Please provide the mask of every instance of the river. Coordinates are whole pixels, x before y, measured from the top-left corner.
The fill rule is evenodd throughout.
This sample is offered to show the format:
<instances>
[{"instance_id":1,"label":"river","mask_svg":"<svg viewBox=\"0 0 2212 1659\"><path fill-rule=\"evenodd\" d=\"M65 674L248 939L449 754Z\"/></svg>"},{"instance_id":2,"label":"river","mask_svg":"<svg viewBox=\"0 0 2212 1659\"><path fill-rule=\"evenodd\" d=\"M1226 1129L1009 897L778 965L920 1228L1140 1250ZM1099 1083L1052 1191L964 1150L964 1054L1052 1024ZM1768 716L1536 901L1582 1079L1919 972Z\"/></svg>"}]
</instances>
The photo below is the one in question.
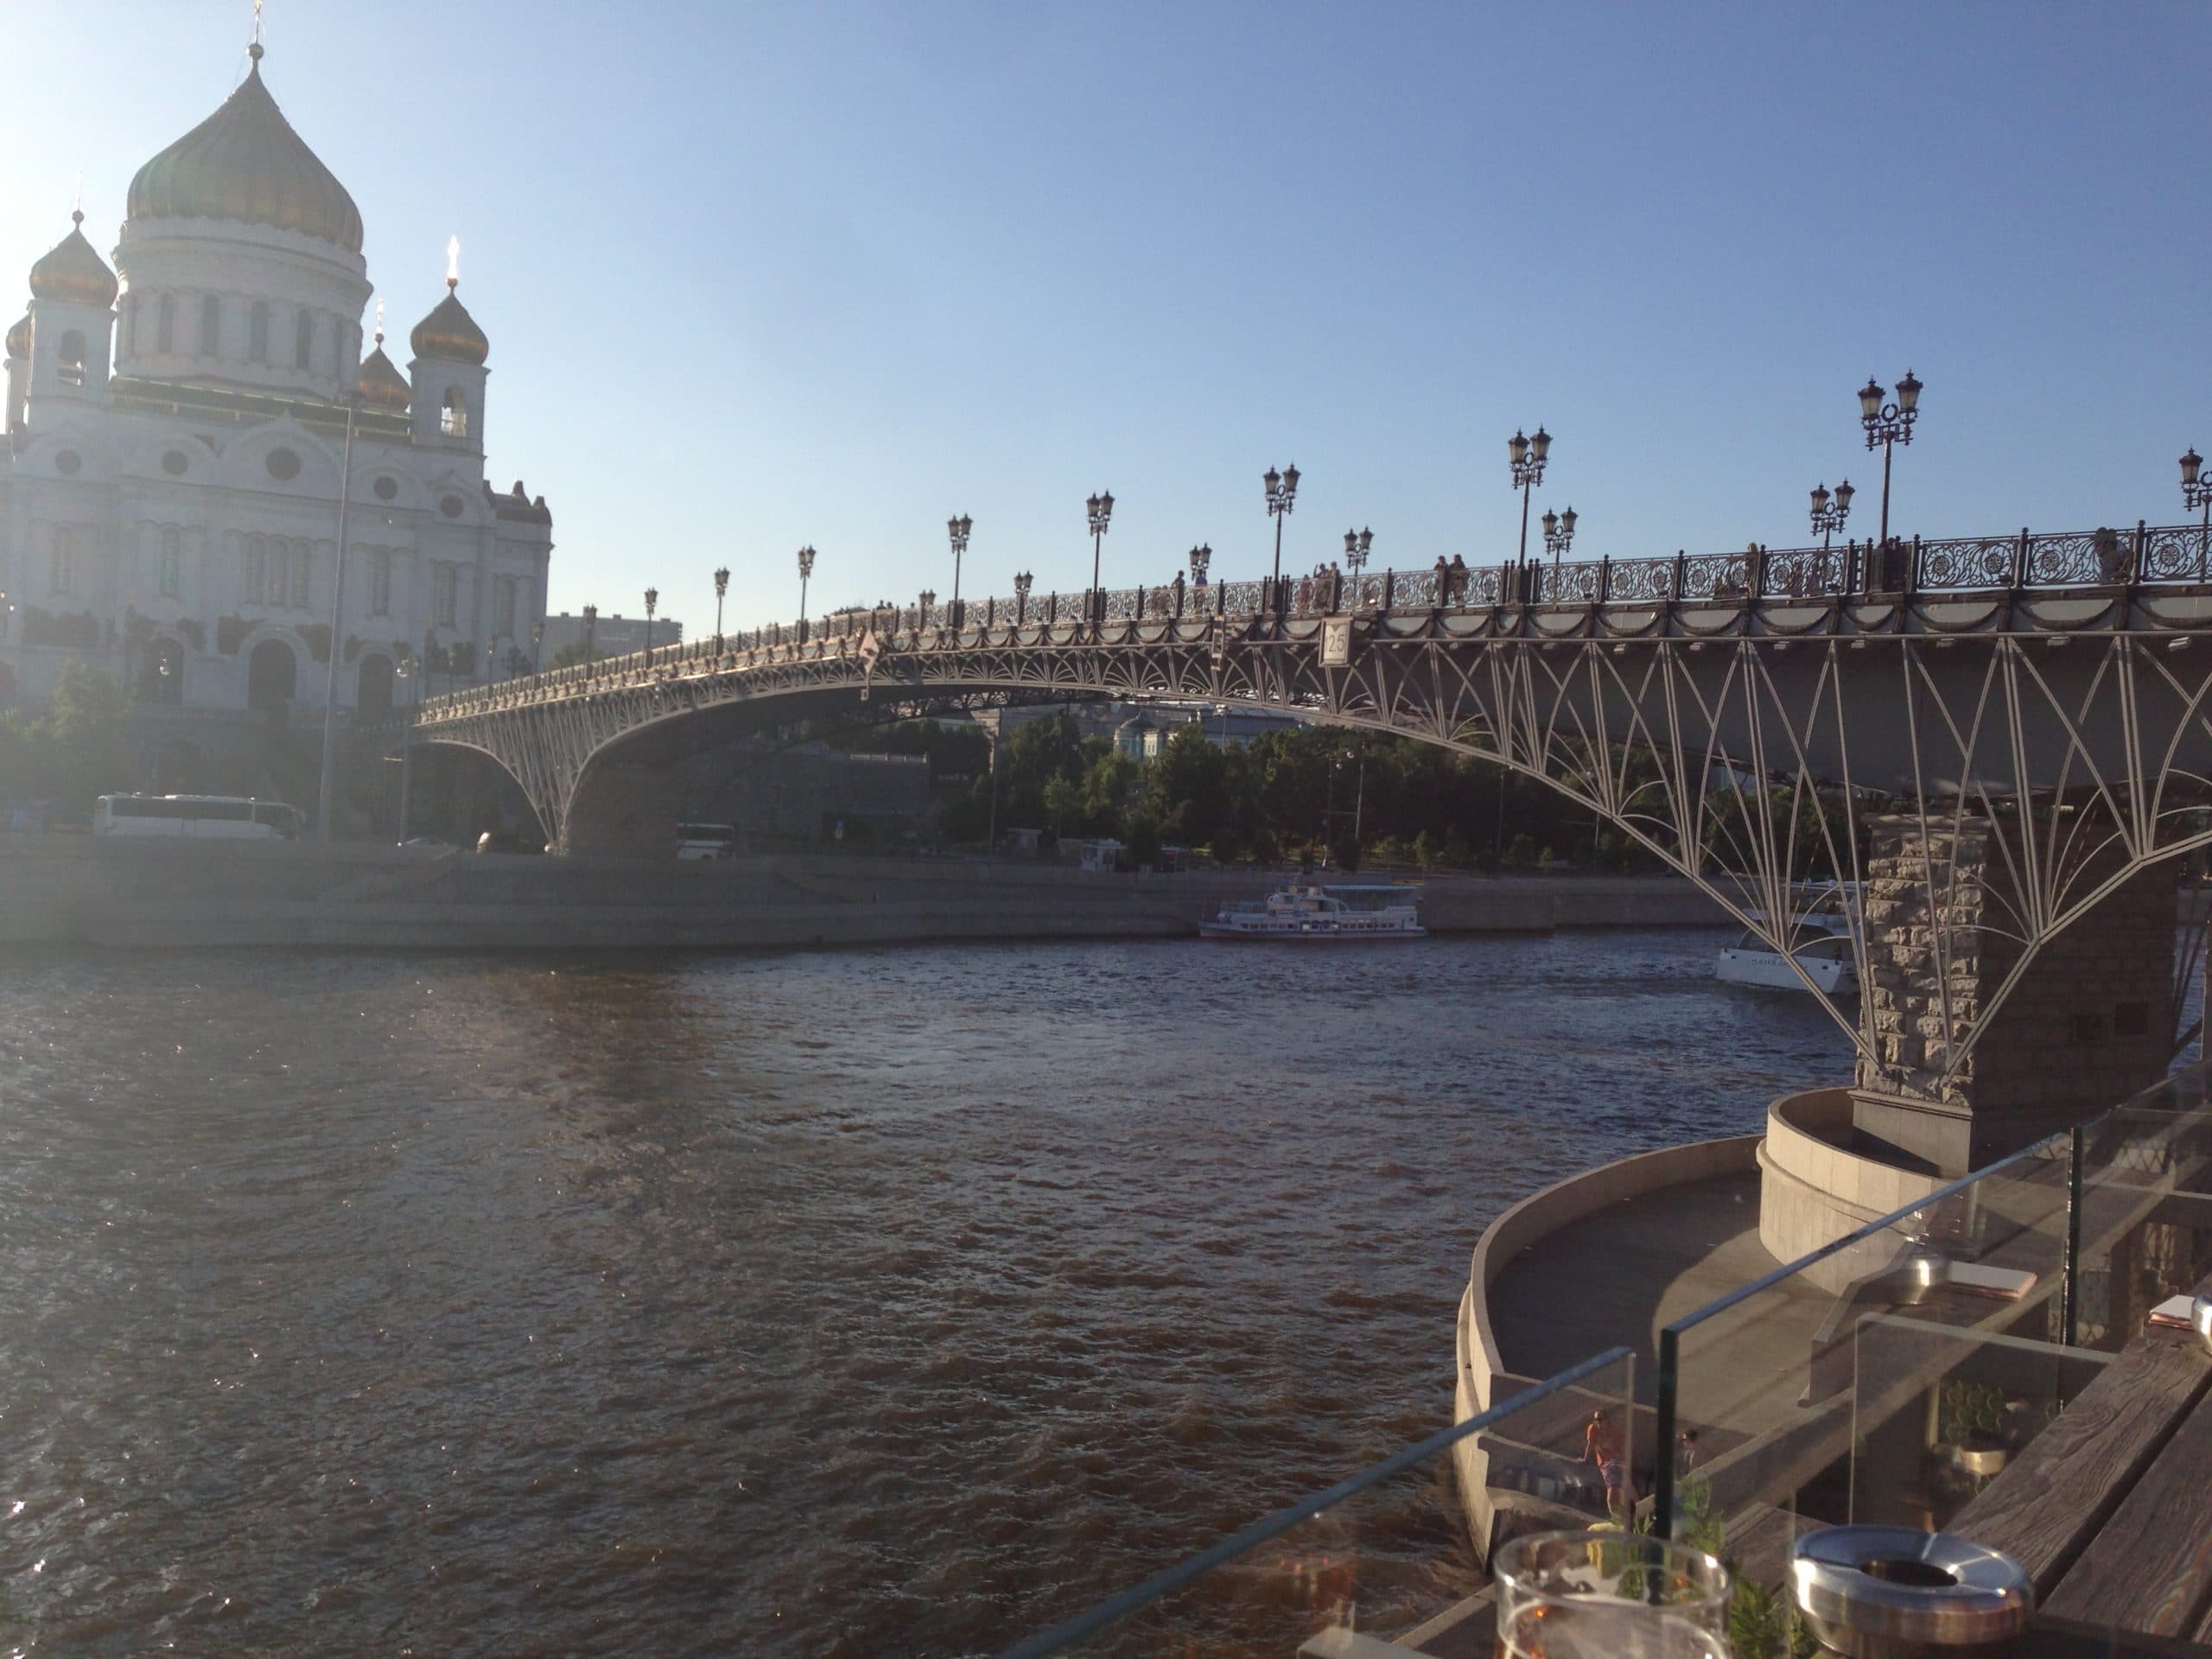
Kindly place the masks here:
<instances>
[{"instance_id":1,"label":"river","mask_svg":"<svg viewBox=\"0 0 2212 1659\"><path fill-rule=\"evenodd\" d=\"M1476 1236L1500 1208L1542 1183L1637 1148L1754 1128L1775 1093L1846 1074L1847 1043L1808 999L1718 986L1710 930L1486 936L1343 951L1176 943L1053 944L662 959L218 954L0 957L1 1635L20 1653L940 1654L988 1652L1449 1421L1453 1313ZM1414 1524L1453 1548L1448 1494Z\"/></svg>"}]
</instances>

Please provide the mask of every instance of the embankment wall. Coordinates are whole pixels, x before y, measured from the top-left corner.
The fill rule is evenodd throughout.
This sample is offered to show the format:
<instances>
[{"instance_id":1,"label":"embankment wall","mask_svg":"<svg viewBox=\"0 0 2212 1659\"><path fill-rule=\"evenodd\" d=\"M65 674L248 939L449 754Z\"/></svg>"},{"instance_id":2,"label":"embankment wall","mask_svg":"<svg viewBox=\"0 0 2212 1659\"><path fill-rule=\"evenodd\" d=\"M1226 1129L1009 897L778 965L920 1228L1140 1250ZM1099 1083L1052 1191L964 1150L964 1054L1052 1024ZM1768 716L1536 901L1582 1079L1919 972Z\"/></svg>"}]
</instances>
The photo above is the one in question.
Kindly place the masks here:
<instances>
[{"instance_id":1,"label":"embankment wall","mask_svg":"<svg viewBox=\"0 0 2212 1659\"><path fill-rule=\"evenodd\" d=\"M1274 879L1262 872L1204 871L1161 875L1096 874L1045 865L768 855L721 863L440 854L386 847L0 837L0 944L90 945L127 949L259 946L416 949L780 948L940 940L1184 936L1225 899L1258 897ZM1451 877L1427 882L1423 916L1434 931L1534 931L1595 925L1677 925L1719 922L1719 911L1688 882L1664 877Z\"/></svg>"}]
</instances>

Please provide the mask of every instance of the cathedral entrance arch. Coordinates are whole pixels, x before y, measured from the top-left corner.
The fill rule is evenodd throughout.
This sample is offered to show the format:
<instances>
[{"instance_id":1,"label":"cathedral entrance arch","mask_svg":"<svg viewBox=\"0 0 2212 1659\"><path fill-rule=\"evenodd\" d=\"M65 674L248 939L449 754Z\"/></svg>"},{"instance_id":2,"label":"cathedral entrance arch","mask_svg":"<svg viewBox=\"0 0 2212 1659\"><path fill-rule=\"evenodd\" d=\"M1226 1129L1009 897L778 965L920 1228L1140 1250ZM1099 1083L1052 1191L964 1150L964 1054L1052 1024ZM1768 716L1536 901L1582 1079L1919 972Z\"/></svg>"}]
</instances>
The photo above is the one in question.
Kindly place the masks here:
<instances>
[{"instance_id":1,"label":"cathedral entrance arch","mask_svg":"<svg viewBox=\"0 0 2212 1659\"><path fill-rule=\"evenodd\" d=\"M280 639L265 639L255 647L249 660L248 708L261 713L282 713L289 709L296 694L297 656L289 645Z\"/></svg>"},{"instance_id":2,"label":"cathedral entrance arch","mask_svg":"<svg viewBox=\"0 0 2212 1659\"><path fill-rule=\"evenodd\" d=\"M372 653L362 657L358 669L355 708L358 715L381 716L391 713L393 704L394 671L391 658Z\"/></svg>"}]
</instances>

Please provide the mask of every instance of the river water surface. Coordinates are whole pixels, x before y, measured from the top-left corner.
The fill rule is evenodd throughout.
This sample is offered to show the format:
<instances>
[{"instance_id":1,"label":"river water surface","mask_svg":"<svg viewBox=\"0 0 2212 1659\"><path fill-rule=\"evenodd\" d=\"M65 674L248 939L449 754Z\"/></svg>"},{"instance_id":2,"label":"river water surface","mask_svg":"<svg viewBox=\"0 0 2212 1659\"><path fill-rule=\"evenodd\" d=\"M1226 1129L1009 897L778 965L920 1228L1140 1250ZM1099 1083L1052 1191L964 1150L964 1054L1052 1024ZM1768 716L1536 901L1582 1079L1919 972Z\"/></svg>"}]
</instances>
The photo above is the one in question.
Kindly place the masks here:
<instances>
[{"instance_id":1,"label":"river water surface","mask_svg":"<svg viewBox=\"0 0 2212 1659\"><path fill-rule=\"evenodd\" d=\"M1148 942L641 960L236 955L0 957L0 1647L35 1653L953 1654L991 1651L1449 1421L1454 1308L1480 1228L1532 1187L1637 1148L1755 1128L1773 1094L1844 1074L1847 1046L1808 1000L1716 985L1713 932L1685 929L1452 939L1343 952ZM1449 1495L1418 1522L1452 1548Z\"/></svg>"}]
</instances>

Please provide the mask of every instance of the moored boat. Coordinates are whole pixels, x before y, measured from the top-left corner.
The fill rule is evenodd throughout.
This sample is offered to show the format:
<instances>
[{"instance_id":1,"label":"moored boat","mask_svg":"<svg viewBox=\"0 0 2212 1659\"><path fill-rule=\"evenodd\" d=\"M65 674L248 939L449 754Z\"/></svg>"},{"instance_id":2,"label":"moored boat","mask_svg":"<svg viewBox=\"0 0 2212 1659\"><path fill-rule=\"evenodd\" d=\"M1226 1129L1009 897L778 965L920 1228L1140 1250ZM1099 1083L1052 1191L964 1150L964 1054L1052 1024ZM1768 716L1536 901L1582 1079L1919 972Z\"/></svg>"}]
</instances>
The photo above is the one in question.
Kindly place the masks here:
<instances>
[{"instance_id":1,"label":"moored boat","mask_svg":"<svg viewBox=\"0 0 2212 1659\"><path fill-rule=\"evenodd\" d=\"M1199 923L1200 936L1213 938L1299 940L1373 940L1424 938L1427 931L1418 921L1418 889L1395 885L1324 885L1296 880L1261 899L1224 904L1214 918Z\"/></svg>"}]
</instances>

